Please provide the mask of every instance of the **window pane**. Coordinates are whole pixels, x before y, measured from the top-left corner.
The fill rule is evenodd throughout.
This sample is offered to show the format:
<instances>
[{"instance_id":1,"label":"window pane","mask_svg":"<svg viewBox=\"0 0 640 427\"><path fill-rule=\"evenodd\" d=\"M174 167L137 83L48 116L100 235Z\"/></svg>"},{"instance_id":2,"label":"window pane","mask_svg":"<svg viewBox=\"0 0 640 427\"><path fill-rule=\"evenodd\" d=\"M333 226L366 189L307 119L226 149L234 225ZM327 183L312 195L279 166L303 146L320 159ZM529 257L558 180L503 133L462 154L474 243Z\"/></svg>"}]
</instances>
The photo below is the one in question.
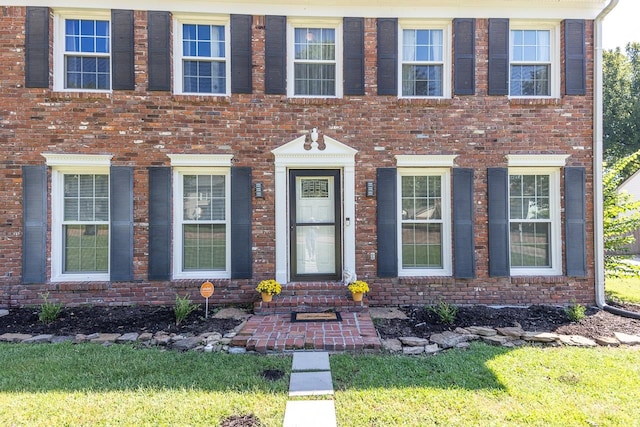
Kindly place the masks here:
<instances>
[{"instance_id":1,"label":"window pane","mask_svg":"<svg viewBox=\"0 0 640 427\"><path fill-rule=\"evenodd\" d=\"M64 259L63 264L65 273L104 272L108 272L108 261L109 247L108 249L109 230L108 225L66 225L64 228Z\"/></svg>"},{"instance_id":2,"label":"window pane","mask_svg":"<svg viewBox=\"0 0 640 427\"><path fill-rule=\"evenodd\" d=\"M403 268L442 268L442 236L440 224L403 224L402 229L402 258Z\"/></svg>"},{"instance_id":3,"label":"window pane","mask_svg":"<svg viewBox=\"0 0 640 427\"><path fill-rule=\"evenodd\" d=\"M295 64L295 95L335 96L335 65L331 64Z\"/></svg>"},{"instance_id":4,"label":"window pane","mask_svg":"<svg viewBox=\"0 0 640 427\"><path fill-rule=\"evenodd\" d=\"M183 258L184 270L224 270L226 262L226 225L222 224L185 224L183 227Z\"/></svg>"},{"instance_id":5,"label":"window pane","mask_svg":"<svg viewBox=\"0 0 640 427\"><path fill-rule=\"evenodd\" d=\"M183 61L184 88L184 92L222 94L226 92L226 66L225 62L193 61Z\"/></svg>"},{"instance_id":6,"label":"window pane","mask_svg":"<svg viewBox=\"0 0 640 427\"><path fill-rule=\"evenodd\" d=\"M550 92L549 65L511 65L511 82L510 80L511 95L516 96L549 96Z\"/></svg>"},{"instance_id":7,"label":"window pane","mask_svg":"<svg viewBox=\"0 0 640 427\"><path fill-rule=\"evenodd\" d=\"M511 267L550 267L550 245L549 241L550 231L550 223L546 222L524 223L526 222L516 222L510 224L511 262Z\"/></svg>"}]
</instances>

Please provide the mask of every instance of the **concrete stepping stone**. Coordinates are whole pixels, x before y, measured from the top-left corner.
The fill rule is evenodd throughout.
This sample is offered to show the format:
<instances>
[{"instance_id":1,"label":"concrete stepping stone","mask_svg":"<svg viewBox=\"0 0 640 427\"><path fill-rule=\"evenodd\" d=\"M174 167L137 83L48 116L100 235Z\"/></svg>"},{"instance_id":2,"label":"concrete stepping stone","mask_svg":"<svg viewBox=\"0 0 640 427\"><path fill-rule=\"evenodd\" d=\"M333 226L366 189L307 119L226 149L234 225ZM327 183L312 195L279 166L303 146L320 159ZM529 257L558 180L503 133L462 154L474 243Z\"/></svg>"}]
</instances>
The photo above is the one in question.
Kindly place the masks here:
<instances>
[{"instance_id":1,"label":"concrete stepping stone","mask_svg":"<svg viewBox=\"0 0 640 427\"><path fill-rule=\"evenodd\" d=\"M321 371L319 372L294 372L291 374L290 381L289 395L294 396L334 395L331 373L330 371Z\"/></svg>"},{"instance_id":2,"label":"concrete stepping stone","mask_svg":"<svg viewBox=\"0 0 640 427\"><path fill-rule=\"evenodd\" d=\"M295 352L293 355L292 370L293 372L306 371L329 371L330 367L329 356L328 352Z\"/></svg>"},{"instance_id":3,"label":"concrete stepping stone","mask_svg":"<svg viewBox=\"0 0 640 427\"><path fill-rule=\"evenodd\" d=\"M337 427L334 400L308 401L288 401L286 407L283 427Z\"/></svg>"}]
</instances>

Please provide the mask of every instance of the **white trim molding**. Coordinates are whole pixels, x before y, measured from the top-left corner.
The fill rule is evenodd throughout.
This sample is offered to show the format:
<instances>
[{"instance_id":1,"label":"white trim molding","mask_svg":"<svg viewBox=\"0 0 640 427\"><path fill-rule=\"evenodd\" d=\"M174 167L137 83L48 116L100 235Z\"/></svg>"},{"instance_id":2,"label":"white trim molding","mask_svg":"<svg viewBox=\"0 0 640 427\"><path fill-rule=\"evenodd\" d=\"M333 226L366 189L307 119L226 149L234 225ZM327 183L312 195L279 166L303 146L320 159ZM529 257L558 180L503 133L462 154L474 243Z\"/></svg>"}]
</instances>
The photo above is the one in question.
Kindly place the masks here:
<instances>
[{"instance_id":1,"label":"white trim molding","mask_svg":"<svg viewBox=\"0 0 640 427\"><path fill-rule=\"evenodd\" d=\"M233 155L227 155L219 154L221 155L193 154L167 154L171 161L171 167L231 167L232 163Z\"/></svg>"},{"instance_id":2,"label":"white trim molding","mask_svg":"<svg viewBox=\"0 0 640 427\"><path fill-rule=\"evenodd\" d=\"M566 165L566 161L571 155L555 155L551 154L537 155L523 154L521 155L517 154L515 155L506 155L507 162L509 167L563 167Z\"/></svg>"},{"instance_id":3,"label":"white trim molding","mask_svg":"<svg viewBox=\"0 0 640 427\"><path fill-rule=\"evenodd\" d=\"M324 149L320 149L313 144L310 150L305 145L307 135L303 135L271 151L275 157L275 230L276 246L276 264L275 279L281 283L289 283L289 253L288 201L289 197L288 178L288 170L293 169L340 169L342 174L342 190L343 204L342 208L343 248L343 270L356 272L355 257L355 227L356 223L355 208L355 156L358 151L328 136L324 136ZM346 218L351 219L347 223Z\"/></svg>"},{"instance_id":4,"label":"white trim molding","mask_svg":"<svg viewBox=\"0 0 640 427\"><path fill-rule=\"evenodd\" d=\"M41 153L42 156L45 157L47 166L54 167L109 167L113 155L74 154L62 153L63 154L55 153Z\"/></svg>"},{"instance_id":5,"label":"white trim molding","mask_svg":"<svg viewBox=\"0 0 640 427\"><path fill-rule=\"evenodd\" d=\"M454 161L457 155L395 155L397 167L454 167Z\"/></svg>"}]
</instances>

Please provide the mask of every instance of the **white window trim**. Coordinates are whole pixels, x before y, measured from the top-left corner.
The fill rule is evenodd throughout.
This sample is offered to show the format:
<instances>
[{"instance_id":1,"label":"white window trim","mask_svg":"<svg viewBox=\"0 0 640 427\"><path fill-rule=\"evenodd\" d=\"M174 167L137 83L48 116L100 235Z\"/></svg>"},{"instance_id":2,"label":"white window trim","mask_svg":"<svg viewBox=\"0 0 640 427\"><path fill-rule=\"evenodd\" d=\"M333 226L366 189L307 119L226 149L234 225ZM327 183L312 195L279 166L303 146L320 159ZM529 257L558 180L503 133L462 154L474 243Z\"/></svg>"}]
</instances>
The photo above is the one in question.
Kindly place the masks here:
<instances>
[{"instance_id":1,"label":"white window trim","mask_svg":"<svg viewBox=\"0 0 640 427\"><path fill-rule=\"evenodd\" d=\"M297 18L287 18L287 39L286 43L287 55L287 96L291 98L318 98L322 99L331 98L343 98L343 33L342 20L333 18ZM311 95L295 95L295 73L294 69L295 51L295 28L306 27L331 28L335 29L335 63L336 67L335 74L335 96Z\"/></svg>"},{"instance_id":2,"label":"white window trim","mask_svg":"<svg viewBox=\"0 0 640 427\"><path fill-rule=\"evenodd\" d=\"M111 15L109 10L77 9L54 9L53 28L54 41L53 56L53 91L76 92L88 92L111 93L113 85L113 54L112 50L113 30L111 22ZM109 90L97 89L81 89L65 88L65 63L64 59L65 55L65 19L83 19L104 20L109 21L110 47L109 46L110 70L110 79Z\"/></svg>"},{"instance_id":3,"label":"white window trim","mask_svg":"<svg viewBox=\"0 0 640 427\"><path fill-rule=\"evenodd\" d=\"M560 22L554 21L518 20L511 20L509 24L509 59L508 70L509 98L520 99L541 98L545 99L560 98L561 77L560 72L561 65L560 60ZM550 32L550 81L550 96L517 96L511 95L511 66L514 62L512 60L512 45L511 30L549 30Z\"/></svg>"},{"instance_id":4,"label":"white window trim","mask_svg":"<svg viewBox=\"0 0 640 427\"><path fill-rule=\"evenodd\" d=\"M399 98L412 99L444 99L451 98L452 84L451 72L452 62L452 20L415 20L403 19L398 21L398 85L397 92ZM403 53L404 55L403 42L403 30L412 30L410 29L427 30L443 30L443 77L442 86L443 92L442 96L402 96L402 90L403 79L402 76L402 67L404 62ZM415 63L427 63L422 61L418 61ZM432 63L437 65L437 62Z\"/></svg>"},{"instance_id":5,"label":"white window trim","mask_svg":"<svg viewBox=\"0 0 640 427\"><path fill-rule=\"evenodd\" d=\"M508 171L508 175L549 175L549 209L551 226L550 235L551 254L550 257L551 267L510 268L510 276L558 276L562 275L562 248L561 225L561 211L560 189L561 167L509 167ZM511 247L511 239L509 236L509 248ZM509 213L509 224L511 224L511 218ZM511 253L511 249L509 249L509 255Z\"/></svg>"},{"instance_id":6,"label":"white window trim","mask_svg":"<svg viewBox=\"0 0 640 427\"><path fill-rule=\"evenodd\" d=\"M231 185L230 181L231 177L231 172L229 167L206 167L198 166L194 167L180 166L177 167L173 166L173 219L173 279L208 279L231 278ZM215 175L220 175L225 176L225 211L226 239L225 270L211 270L183 271L183 238L182 234L183 218L183 175L196 175L198 174Z\"/></svg>"},{"instance_id":7,"label":"white window trim","mask_svg":"<svg viewBox=\"0 0 640 427\"><path fill-rule=\"evenodd\" d=\"M43 153L47 166L52 166L51 201L51 282L110 281L110 267L108 273L63 273L63 240L62 225L63 221L64 175L70 173L93 174L109 174L111 155L92 155L70 154ZM111 242L109 238L109 247L111 247Z\"/></svg>"},{"instance_id":8,"label":"white window trim","mask_svg":"<svg viewBox=\"0 0 640 427\"><path fill-rule=\"evenodd\" d=\"M174 49L173 60L174 94L197 96L229 96L231 93L231 72L230 17L227 15L209 15L194 13L172 13L173 21L173 43ZM226 85L224 93L202 93L184 92L183 83L183 36L182 25L185 24L219 25L225 27L225 63ZM206 58L201 59L206 60Z\"/></svg>"},{"instance_id":9,"label":"white window trim","mask_svg":"<svg viewBox=\"0 0 640 427\"><path fill-rule=\"evenodd\" d=\"M507 162L509 167L563 167L566 165L566 161L571 155L555 155L551 154L545 155L531 155L523 154L521 155L517 154L515 155L506 155Z\"/></svg>"},{"instance_id":10,"label":"white window trim","mask_svg":"<svg viewBox=\"0 0 640 427\"><path fill-rule=\"evenodd\" d=\"M398 267L398 273L399 277L423 276L452 276L452 264L451 215L451 168L444 168L422 167L421 168L409 167L397 168L398 173L397 188L396 192L398 205L397 207L398 223L397 227ZM441 176L442 190L441 197L442 205L442 259L443 263L442 268L402 268L402 220L401 216L402 208L402 176Z\"/></svg>"}]
</instances>

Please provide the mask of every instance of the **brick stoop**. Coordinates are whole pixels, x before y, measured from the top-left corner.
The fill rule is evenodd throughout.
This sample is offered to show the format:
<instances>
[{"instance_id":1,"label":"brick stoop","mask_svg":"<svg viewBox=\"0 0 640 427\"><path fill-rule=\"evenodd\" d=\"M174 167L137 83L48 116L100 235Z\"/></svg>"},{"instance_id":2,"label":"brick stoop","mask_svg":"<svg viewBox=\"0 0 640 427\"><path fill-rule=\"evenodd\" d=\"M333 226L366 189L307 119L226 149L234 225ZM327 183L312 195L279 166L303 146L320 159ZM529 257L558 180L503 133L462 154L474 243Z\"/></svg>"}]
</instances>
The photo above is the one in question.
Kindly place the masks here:
<instances>
[{"instance_id":1,"label":"brick stoop","mask_svg":"<svg viewBox=\"0 0 640 427\"><path fill-rule=\"evenodd\" d=\"M350 293L344 284L340 282L295 282L282 285L282 292L278 295L274 296L272 302L267 303L260 301L254 302L254 314L258 315L277 314L283 314L295 312L325 312L329 311L352 312L367 312L368 308L365 296L364 302L354 302Z\"/></svg>"}]
</instances>

